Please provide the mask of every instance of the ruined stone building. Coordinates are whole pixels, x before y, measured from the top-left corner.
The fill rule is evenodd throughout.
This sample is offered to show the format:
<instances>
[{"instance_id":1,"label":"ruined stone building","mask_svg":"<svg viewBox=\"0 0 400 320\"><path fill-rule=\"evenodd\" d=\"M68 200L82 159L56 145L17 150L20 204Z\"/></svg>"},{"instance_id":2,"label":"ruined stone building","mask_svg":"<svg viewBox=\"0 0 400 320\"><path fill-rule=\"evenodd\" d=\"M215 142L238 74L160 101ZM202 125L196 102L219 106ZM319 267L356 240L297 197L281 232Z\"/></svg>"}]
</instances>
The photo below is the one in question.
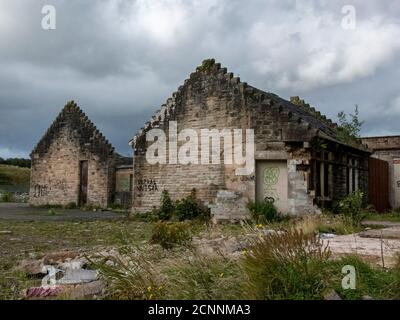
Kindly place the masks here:
<instances>
[{"instance_id":1,"label":"ruined stone building","mask_svg":"<svg viewBox=\"0 0 400 320\"><path fill-rule=\"evenodd\" d=\"M387 183L387 190L389 206L392 208L400 208L400 136L381 136L379 137L368 137L362 138L362 143L364 144L373 152L372 157L378 159L385 161L387 164L387 181L382 181ZM379 193L383 198L385 195L385 189L381 187ZM378 178L382 179L382 177L376 177Z\"/></svg>"},{"instance_id":2,"label":"ruined stone building","mask_svg":"<svg viewBox=\"0 0 400 320\"><path fill-rule=\"evenodd\" d=\"M31 174L30 203L34 205L62 205L73 204L81 206L88 205L105 208L116 200L115 195L116 183L120 186L127 182L123 174L118 173L119 181L116 181L117 171L126 170L126 162L131 163L131 159L124 158L115 153L112 146L76 104L72 101L66 105L34 149L31 154L32 166ZM123 186L118 189L118 194L121 198L124 192L130 195L131 186ZM128 176L128 183L131 181ZM132 164L129 169L132 170Z\"/></svg>"},{"instance_id":3,"label":"ruined stone building","mask_svg":"<svg viewBox=\"0 0 400 320\"><path fill-rule=\"evenodd\" d=\"M298 98L287 101L276 95L255 88L242 81L213 60L205 60L164 104L136 135L131 141L134 152L133 193L133 211L146 212L159 205L162 190L168 190L174 200L187 196L194 187L200 200L209 206L212 214L216 220L232 220L245 218L248 213L246 206L249 200L272 201L281 212L294 215L318 212L318 206L329 205L354 190L362 190L367 199L368 193L368 159L370 152L360 144L344 142L338 133L337 125ZM246 139L246 129L254 129L254 170L249 174L237 174L243 165L224 161L226 148L238 128L242 130L241 138ZM160 129L165 133L166 149L152 150L154 154L149 158L148 150L157 141L164 139L162 134L147 142L146 135L153 129ZM192 129L197 133L199 161L194 157L187 163L188 149L180 149L190 141L186 137L193 134ZM215 142L214 135L224 129L233 134L222 139L224 146L208 156L209 146ZM199 155L205 151L207 156L211 163L205 165ZM159 156L167 158L167 163L153 163ZM183 160L175 158L175 153L183 151ZM188 153L196 153L193 147ZM221 161L213 160L221 155Z\"/></svg>"},{"instance_id":4,"label":"ruined stone building","mask_svg":"<svg viewBox=\"0 0 400 320\"><path fill-rule=\"evenodd\" d=\"M67 104L31 153L32 163L30 202L34 205L65 205L73 203L80 206L89 205L104 208L116 203L139 213L149 211L159 206L162 191L167 190L173 199L178 200L188 195L194 188L199 199L209 207L215 220L234 220L246 218L248 214L247 205L249 201L272 201L281 213L297 215L318 212L321 207L329 207L352 191L362 190L366 203L370 193L377 193L376 183L370 184L371 172L376 174L376 163L369 158L374 151L374 157L389 161L391 175L390 202L392 207L399 207L400 178L396 165L400 163L400 137L365 138L362 142L368 145L369 149L359 142L343 138L337 125L299 98L293 96L289 102L276 95L257 89L243 82L213 60L205 60L177 90L135 136L130 142L133 149L133 159L120 156L77 105L73 101ZM377 199L382 211L386 208L383 200Z\"/></svg>"}]
</instances>

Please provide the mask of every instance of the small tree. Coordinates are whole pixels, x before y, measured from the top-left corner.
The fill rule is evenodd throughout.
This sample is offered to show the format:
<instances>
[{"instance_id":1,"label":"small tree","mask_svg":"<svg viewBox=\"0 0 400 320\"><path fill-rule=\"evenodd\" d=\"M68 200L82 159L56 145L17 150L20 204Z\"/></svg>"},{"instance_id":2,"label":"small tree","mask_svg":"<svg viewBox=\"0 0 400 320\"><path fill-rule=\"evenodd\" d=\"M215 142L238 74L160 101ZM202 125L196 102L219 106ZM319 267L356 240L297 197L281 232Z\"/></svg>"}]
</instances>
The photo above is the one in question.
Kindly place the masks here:
<instances>
[{"instance_id":1,"label":"small tree","mask_svg":"<svg viewBox=\"0 0 400 320\"><path fill-rule=\"evenodd\" d=\"M339 112L337 116L339 121L339 132L342 139L347 142L351 141L353 139L360 138L360 134L361 128L364 123L364 121L360 121L359 116L358 105L355 105L355 109L354 114L350 114L350 120L347 119L347 115L343 111Z\"/></svg>"}]
</instances>

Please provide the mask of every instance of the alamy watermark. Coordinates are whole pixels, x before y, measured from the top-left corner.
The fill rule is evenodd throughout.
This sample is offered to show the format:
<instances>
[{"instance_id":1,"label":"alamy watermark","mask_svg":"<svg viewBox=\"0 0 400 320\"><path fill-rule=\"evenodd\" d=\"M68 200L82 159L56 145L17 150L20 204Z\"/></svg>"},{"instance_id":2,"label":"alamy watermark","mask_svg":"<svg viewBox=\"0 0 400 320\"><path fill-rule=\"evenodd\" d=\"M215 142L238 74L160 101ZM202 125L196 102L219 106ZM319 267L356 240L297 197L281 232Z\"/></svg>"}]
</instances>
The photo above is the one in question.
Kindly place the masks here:
<instances>
[{"instance_id":1,"label":"alamy watermark","mask_svg":"<svg viewBox=\"0 0 400 320\"><path fill-rule=\"evenodd\" d=\"M156 128L149 130L146 134L146 142L153 142L148 148L146 154L146 159L149 164L200 164L204 165L215 164L220 164L222 159L224 164L231 165L235 165L235 175L251 175L254 171L254 129L245 129L245 144L242 129L200 129L200 137L197 130L187 128L177 133L177 121L170 121L168 131L168 143L167 140L167 134L161 129ZM221 143L223 139L223 151L221 154ZM183 143L179 148L177 143Z\"/></svg>"},{"instance_id":2,"label":"alamy watermark","mask_svg":"<svg viewBox=\"0 0 400 320\"><path fill-rule=\"evenodd\" d=\"M342 269L342 274L346 274L347 275L342 278L342 288L345 290L352 289L352 290L356 289L356 270L354 266L352 265L344 265Z\"/></svg>"},{"instance_id":3,"label":"alamy watermark","mask_svg":"<svg viewBox=\"0 0 400 320\"><path fill-rule=\"evenodd\" d=\"M341 11L344 16L343 17L341 21L341 25L343 29L348 30L355 30L356 28L356 10L354 6L352 5L347 5L343 6Z\"/></svg>"},{"instance_id":4,"label":"alamy watermark","mask_svg":"<svg viewBox=\"0 0 400 320\"><path fill-rule=\"evenodd\" d=\"M47 30L55 30L56 28L56 10L54 6L52 5L46 5L42 7L41 12L44 16L42 17L41 24L42 29Z\"/></svg>"}]
</instances>

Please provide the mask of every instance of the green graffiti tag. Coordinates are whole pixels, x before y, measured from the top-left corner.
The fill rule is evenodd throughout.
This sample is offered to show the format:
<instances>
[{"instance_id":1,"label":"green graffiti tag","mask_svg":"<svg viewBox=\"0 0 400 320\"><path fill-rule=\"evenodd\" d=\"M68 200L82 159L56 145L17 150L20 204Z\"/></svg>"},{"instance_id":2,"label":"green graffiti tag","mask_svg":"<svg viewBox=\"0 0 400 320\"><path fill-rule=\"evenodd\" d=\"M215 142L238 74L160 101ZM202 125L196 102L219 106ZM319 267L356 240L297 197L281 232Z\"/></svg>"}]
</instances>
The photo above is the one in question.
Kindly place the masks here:
<instances>
[{"instance_id":1,"label":"green graffiti tag","mask_svg":"<svg viewBox=\"0 0 400 320\"><path fill-rule=\"evenodd\" d=\"M269 167L264 170L264 181L267 186L272 186L277 184L278 182L279 177L280 173L280 169L277 167Z\"/></svg>"}]
</instances>

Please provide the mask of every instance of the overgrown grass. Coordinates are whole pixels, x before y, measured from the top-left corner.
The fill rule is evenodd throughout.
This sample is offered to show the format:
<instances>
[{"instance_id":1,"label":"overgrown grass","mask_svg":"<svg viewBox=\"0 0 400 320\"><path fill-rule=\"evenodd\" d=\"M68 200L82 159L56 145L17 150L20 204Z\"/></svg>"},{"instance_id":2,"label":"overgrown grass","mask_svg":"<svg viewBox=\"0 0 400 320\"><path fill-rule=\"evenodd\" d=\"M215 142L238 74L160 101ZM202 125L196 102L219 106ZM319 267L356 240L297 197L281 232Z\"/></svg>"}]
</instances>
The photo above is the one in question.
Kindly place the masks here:
<instances>
[{"instance_id":1,"label":"overgrown grass","mask_svg":"<svg viewBox=\"0 0 400 320\"><path fill-rule=\"evenodd\" d=\"M364 296L369 296L375 299L400 299L400 269L395 267L391 270L385 270L381 268L373 267L355 255L348 255L336 261L331 261L329 265L329 270L331 286L336 290L343 299L350 300L355 300L360 299ZM342 288L341 283L344 275L341 271L344 266L347 265L354 266L356 271L356 287L354 290L348 289L346 290Z\"/></svg>"},{"instance_id":2,"label":"overgrown grass","mask_svg":"<svg viewBox=\"0 0 400 320\"><path fill-rule=\"evenodd\" d=\"M392 270L385 270L372 267L355 256L345 256L337 260L333 260L329 250L323 246L315 234L304 234L300 231L293 229L286 232L274 233L259 237L251 244L238 260L222 256L205 256L183 247L178 247L173 250L149 250L128 246L126 251L121 251L122 256L98 262L97 267L101 272L103 279L108 283L107 298L118 299L191 299L208 300L231 299L323 299L326 292L333 289L344 299L361 299L365 294L375 299L399 299L400 281L400 259L397 267ZM343 276L342 268L347 265L355 266L356 273L356 289L342 289Z\"/></svg>"},{"instance_id":3,"label":"overgrown grass","mask_svg":"<svg viewBox=\"0 0 400 320\"><path fill-rule=\"evenodd\" d=\"M221 256L213 257L202 256L195 253L195 254L183 259L175 261L168 265L165 272L168 281L165 285L165 295L168 299L187 300L209 300L238 299L241 297L242 289L242 271L237 263L230 259Z\"/></svg>"},{"instance_id":4,"label":"overgrown grass","mask_svg":"<svg viewBox=\"0 0 400 320\"><path fill-rule=\"evenodd\" d=\"M159 221L154 227L152 234L151 241L152 243L156 243L161 245L164 249L169 249L177 245L185 245L189 244L192 238L190 231L189 224L185 222L169 222Z\"/></svg>"},{"instance_id":5,"label":"overgrown grass","mask_svg":"<svg viewBox=\"0 0 400 320\"><path fill-rule=\"evenodd\" d=\"M325 270L330 256L330 252L325 246L324 248L315 234L304 234L301 230L291 229L286 232L280 233L273 233L259 238L252 244L242 260L242 266L247 279L243 292L246 298L259 300L260 299L317 299L322 297L324 291L328 285L329 278Z\"/></svg>"},{"instance_id":6,"label":"overgrown grass","mask_svg":"<svg viewBox=\"0 0 400 320\"><path fill-rule=\"evenodd\" d=\"M0 229L9 231L0 235L0 299L17 299L22 288L38 284L39 280L13 270L17 261L35 256L40 258L49 251L66 250L78 250L90 253L101 251L105 248L118 248L118 254L110 257L100 256L92 261L91 268L98 268L107 285L107 293L105 298L112 299L307 299L322 299L327 290L334 289L344 299L359 299L365 294L377 299L400 299L400 257L396 268L389 270L371 267L356 256L346 256L333 261L329 251L319 241L317 233L328 226L337 232L344 226L340 216L323 215L301 220L286 222L280 227L281 231L263 234L261 228L255 228L260 234L250 238L247 249L242 252L240 256L230 257L219 255L208 256L200 254L190 247L177 245L168 250L149 244L155 223L125 220L113 221L71 222L26 222L0 221ZM248 232L239 225L230 224L214 226L193 221L187 227L193 235L216 232L222 235L243 234ZM341 286L344 275L342 269L344 265L354 265L357 273L356 290L344 290Z\"/></svg>"},{"instance_id":7,"label":"overgrown grass","mask_svg":"<svg viewBox=\"0 0 400 320\"><path fill-rule=\"evenodd\" d=\"M96 268L100 273L101 277L105 280L108 286L108 290L105 299L132 300L150 300L162 298L163 281L159 274L154 267L154 261L147 252L136 247L128 249L122 250L124 255L116 255L107 257L101 256L94 259L98 260L90 260L92 267Z\"/></svg>"}]
</instances>

